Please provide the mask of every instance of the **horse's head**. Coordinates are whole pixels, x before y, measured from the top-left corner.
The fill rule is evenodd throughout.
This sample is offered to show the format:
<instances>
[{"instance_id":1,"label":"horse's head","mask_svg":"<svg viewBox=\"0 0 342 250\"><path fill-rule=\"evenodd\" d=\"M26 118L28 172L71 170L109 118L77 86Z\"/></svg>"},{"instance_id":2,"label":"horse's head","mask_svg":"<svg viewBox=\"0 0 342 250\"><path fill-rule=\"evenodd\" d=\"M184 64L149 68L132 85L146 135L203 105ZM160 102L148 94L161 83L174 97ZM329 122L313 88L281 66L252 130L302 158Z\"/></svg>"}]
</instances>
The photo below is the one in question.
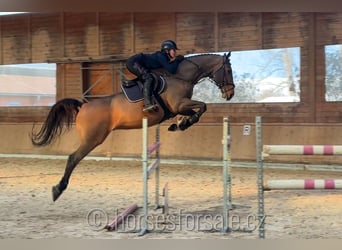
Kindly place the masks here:
<instances>
[{"instance_id":1,"label":"horse's head","mask_svg":"<svg viewBox=\"0 0 342 250\"><path fill-rule=\"evenodd\" d=\"M234 90L235 86L234 84L232 70L230 60L231 51L227 54L223 54L223 61L219 68L213 71L209 76L210 80L211 78L220 89L222 94L222 98L229 100L234 96Z\"/></svg>"},{"instance_id":2,"label":"horse's head","mask_svg":"<svg viewBox=\"0 0 342 250\"><path fill-rule=\"evenodd\" d=\"M232 71L230 61L230 52L222 56L215 54L203 54L186 57L184 61L179 65L176 77L185 81L192 83L193 85L197 84L200 79L207 77L209 77L221 91L223 99L229 100L233 97L235 85L234 86Z\"/></svg>"}]
</instances>

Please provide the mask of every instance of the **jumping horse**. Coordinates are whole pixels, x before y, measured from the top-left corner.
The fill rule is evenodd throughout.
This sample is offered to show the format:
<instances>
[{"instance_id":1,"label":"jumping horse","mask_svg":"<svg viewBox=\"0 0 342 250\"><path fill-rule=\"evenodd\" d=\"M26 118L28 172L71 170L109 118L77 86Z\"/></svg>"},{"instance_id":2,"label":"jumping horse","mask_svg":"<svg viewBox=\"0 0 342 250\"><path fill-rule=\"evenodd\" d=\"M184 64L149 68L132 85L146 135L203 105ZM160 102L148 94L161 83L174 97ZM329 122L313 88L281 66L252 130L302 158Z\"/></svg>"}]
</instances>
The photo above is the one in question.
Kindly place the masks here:
<instances>
[{"instance_id":1,"label":"jumping horse","mask_svg":"<svg viewBox=\"0 0 342 250\"><path fill-rule=\"evenodd\" d=\"M169 131L184 130L195 124L206 110L206 104L203 102L191 100L194 86L202 78L209 77L216 86L221 90L222 98L229 100L234 96L234 85L229 53L223 55L213 54L204 54L185 57L179 66L176 74L172 75L166 75L164 70L156 70L156 74L163 74L166 84L165 91L159 95L158 108L156 111L147 113L142 112L143 105L143 101L133 102L129 102L123 92L117 93L110 96L97 99L87 102L82 102L76 99L66 98L58 101L51 108L44 123L38 132L34 132L34 128L32 129L31 138L32 144L36 146L46 146L53 142L56 137L61 135L63 130L71 127L74 121L80 140L80 144L77 150L69 155L64 174L59 183L52 187L52 191L53 201L56 201L68 185L70 177L77 164L98 145L102 144L111 131L118 129L136 129L142 127L142 121L143 117L147 117L149 122L148 126L152 126L177 115L180 115L184 117L179 124L171 124Z\"/></svg>"}]
</instances>

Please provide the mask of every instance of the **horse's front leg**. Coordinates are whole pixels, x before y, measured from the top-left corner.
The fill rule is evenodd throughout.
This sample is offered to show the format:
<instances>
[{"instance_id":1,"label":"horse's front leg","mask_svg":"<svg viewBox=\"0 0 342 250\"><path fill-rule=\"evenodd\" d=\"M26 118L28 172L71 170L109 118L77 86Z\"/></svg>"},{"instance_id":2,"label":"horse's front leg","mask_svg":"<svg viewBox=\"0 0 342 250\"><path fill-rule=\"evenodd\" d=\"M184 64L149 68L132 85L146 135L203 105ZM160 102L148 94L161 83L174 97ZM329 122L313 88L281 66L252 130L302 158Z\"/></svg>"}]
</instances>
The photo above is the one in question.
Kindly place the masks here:
<instances>
[{"instance_id":1,"label":"horse's front leg","mask_svg":"<svg viewBox=\"0 0 342 250\"><path fill-rule=\"evenodd\" d=\"M199 119L204 112L205 112L207 108L205 103L203 102L192 100L190 100L186 102L182 102L179 106L179 108L178 113L182 115L188 116L188 118L184 118L184 116L178 125L174 124L173 124L169 127L169 131L174 131L178 129L179 128L180 130L184 130L188 128L199 121Z\"/></svg>"}]
</instances>

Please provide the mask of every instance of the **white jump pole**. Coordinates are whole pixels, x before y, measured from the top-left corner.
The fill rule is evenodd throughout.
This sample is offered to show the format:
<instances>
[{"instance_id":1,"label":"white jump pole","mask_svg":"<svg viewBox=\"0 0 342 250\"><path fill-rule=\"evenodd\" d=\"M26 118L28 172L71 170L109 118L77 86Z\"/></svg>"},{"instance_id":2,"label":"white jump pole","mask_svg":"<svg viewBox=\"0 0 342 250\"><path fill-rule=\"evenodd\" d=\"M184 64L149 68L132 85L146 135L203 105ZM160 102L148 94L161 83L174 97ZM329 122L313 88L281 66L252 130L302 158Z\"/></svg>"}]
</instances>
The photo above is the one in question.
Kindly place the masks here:
<instances>
[{"instance_id":1,"label":"white jump pole","mask_svg":"<svg viewBox=\"0 0 342 250\"><path fill-rule=\"evenodd\" d=\"M142 155L143 175L143 216L142 227L141 231L139 235L144 235L147 231L147 227L148 223L147 219L148 213L148 122L147 118L143 118L142 124L143 128L142 143Z\"/></svg>"},{"instance_id":2,"label":"white jump pole","mask_svg":"<svg viewBox=\"0 0 342 250\"><path fill-rule=\"evenodd\" d=\"M231 140L230 135L230 122L228 118L223 118L223 137L222 141L223 147L223 224L222 233L229 232L228 209L232 209L233 205L232 205L231 180L231 165L230 144Z\"/></svg>"},{"instance_id":3,"label":"white jump pole","mask_svg":"<svg viewBox=\"0 0 342 250\"><path fill-rule=\"evenodd\" d=\"M142 228L139 234L141 236L148 232L148 227L147 229L148 221L148 179L151 173L155 170L155 179L156 177L155 186L155 207L156 209L160 207L159 202L159 172L160 154L159 150L160 146L160 126L158 123L156 130L156 140L154 144L148 147L148 120L145 116L142 121L142 131L143 129L142 142L143 142L142 149L143 153L142 154L143 176L143 213ZM148 161L150 154L156 151L156 159L149 167Z\"/></svg>"},{"instance_id":4,"label":"white jump pole","mask_svg":"<svg viewBox=\"0 0 342 250\"><path fill-rule=\"evenodd\" d=\"M340 145L264 145L263 148L263 152L264 156L273 155L342 155L342 146Z\"/></svg>"},{"instance_id":5,"label":"white jump pole","mask_svg":"<svg viewBox=\"0 0 342 250\"><path fill-rule=\"evenodd\" d=\"M298 180L294 179L290 179L288 180L269 180L265 186L264 185L264 190L312 190L317 189L315 190L332 189L342 189L342 180L334 179L306 179Z\"/></svg>"},{"instance_id":6,"label":"white jump pole","mask_svg":"<svg viewBox=\"0 0 342 250\"><path fill-rule=\"evenodd\" d=\"M257 176L258 198L258 215L259 233L259 238L264 240L265 236L265 223L264 198L264 194L263 167L262 146L262 133L261 118L260 116L256 116L255 124L256 126L256 149L257 171Z\"/></svg>"}]
</instances>

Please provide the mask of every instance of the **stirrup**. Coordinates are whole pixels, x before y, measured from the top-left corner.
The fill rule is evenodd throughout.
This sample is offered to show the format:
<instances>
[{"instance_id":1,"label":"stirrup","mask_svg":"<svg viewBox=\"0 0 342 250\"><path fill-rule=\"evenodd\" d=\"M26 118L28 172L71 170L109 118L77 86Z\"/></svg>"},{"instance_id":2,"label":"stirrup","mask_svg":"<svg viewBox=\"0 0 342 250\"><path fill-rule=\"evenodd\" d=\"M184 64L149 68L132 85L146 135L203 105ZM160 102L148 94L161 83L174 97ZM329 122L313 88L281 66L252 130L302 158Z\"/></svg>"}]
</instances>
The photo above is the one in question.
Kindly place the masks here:
<instances>
[{"instance_id":1,"label":"stirrup","mask_svg":"<svg viewBox=\"0 0 342 250\"><path fill-rule=\"evenodd\" d=\"M144 104L143 108L143 112L147 112L156 110L158 106L154 104L149 104L151 105L147 105L145 106Z\"/></svg>"}]
</instances>

